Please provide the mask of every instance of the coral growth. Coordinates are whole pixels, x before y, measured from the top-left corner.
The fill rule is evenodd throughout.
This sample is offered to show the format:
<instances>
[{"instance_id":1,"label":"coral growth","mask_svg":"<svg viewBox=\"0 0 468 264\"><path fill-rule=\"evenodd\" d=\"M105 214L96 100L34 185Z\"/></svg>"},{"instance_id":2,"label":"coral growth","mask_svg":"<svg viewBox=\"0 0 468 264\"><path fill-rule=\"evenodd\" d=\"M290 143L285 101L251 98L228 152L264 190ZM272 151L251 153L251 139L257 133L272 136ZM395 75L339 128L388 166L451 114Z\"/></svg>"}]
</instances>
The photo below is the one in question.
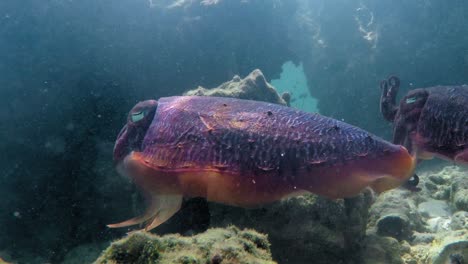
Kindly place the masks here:
<instances>
[{"instance_id":1,"label":"coral growth","mask_svg":"<svg viewBox=\"0 0 468 264\"><path fill-rule=\"evenodd\" d=\"M103 253L95 263L173 263L187 264L206 263L210 263L214 264L221 263L243 263L272 264L277 263L272 260L270 252L270 245L268 241L267 236L248 229L242 230L232 226L225 229L217 228L210 229L201 234L189 237L185 237L178 235L155 236L149 233L139 231L131 234L127 237L111 244Z\"/></svg>"}]
</instances>

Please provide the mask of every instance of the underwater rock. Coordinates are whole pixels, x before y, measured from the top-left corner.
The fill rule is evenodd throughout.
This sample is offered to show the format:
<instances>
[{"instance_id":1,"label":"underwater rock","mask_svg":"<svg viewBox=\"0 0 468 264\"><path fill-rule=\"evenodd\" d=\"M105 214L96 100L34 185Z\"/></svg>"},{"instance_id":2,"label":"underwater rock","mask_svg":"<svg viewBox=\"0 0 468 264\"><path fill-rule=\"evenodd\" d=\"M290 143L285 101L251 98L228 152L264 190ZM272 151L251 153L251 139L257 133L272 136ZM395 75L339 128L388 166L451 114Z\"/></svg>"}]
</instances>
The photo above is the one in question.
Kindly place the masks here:
<instances>
[{"instance_id":1,"label":"underwater rock","mask_svg":"<svg viewBox=\"0 0 468 264\"><path fill-rule=\"evenodd\" d=\"M438 217L447 217L451 215L449 205L447 202L439 200L435 200L431 199L431 200L424 202L423 202L418 205L418 211L422 216L427 217L433 218Z\"/></svg>"},{"instance_id":2,"label":"underwater rock","mask_svg":"<svg viewBox=\"0 0 468 264\"><path fill-rule=\"evenodd\" d=\"M382 263L389 264L402 264L404 263L401 257L403 253L404 248L400 244L397 239L390 237L384 237L374 234L369 234L366 238L365 243L363 259L366 264Z\"/></svg>"},{"instance_id":3,"label":"underwater rock","mask_svg":"<svg viewBox=\"0 0 468 264\"><path fill-rule=\"evenodd\" d=\"M451 257L455 255L460 255L464 260L468 260L468 230L459 230L457 231L451 231L439 234L432 244L432 246L428 252L428 263L437 264L452 263L454 262L450 262Z\"/></svg>"},{"instance_id":4,"label":"underwater rock","mask_svg":"<svg viewBox=\"0 0 468 264\"><path fill-rule=\"evenodd\" d=\"M282 95L279 95L275 88L267 82L262 72L257 68L242 80L238 75L234 76L232 80L224 83L217 87L209 89L201 87L186 92L182 95L212 96L223 97L231 97L235 98L269 102L284 105L289 105L290 96L286 93Z\"/></svg>"},{"instance_id":5,"label":"underwater rock","mask_svg":"<svg viewBox=\"0 0 468 264\"><path fill-rule=\"evenodd\" d=\"M112 243L94 263L179 263L183 264L208 263L246 263L269 264L277 263L272 260L270 252L270 245L266 236L255 231L247 229L241 230L233 226L224 229L218 228L209 229L204 233L189 237L185 237L178 235L171 235L159 236L144 232L139 231L131 234L127 237Z\"/></svg>"},{"instance_id":6,"label":"underwater rock","mask_svg":"<svg viewBox=\"0 0 468 264\"><path fill-rule=\"evenodd\" d=\"M401 257L404 263L407 264L431 264L426 261L427 257L427 253L430 247L430 244L424 243L425 244L421 244L415 245L411 247L409 252L404 253Z\"/></svg>"},{"instance_id":7,"label":"underwater rock","mask_svg":"<svg viewBox=\"0 0 468 264\"><path fill-rule=\"evenodd\" d=\"M452 176L454 172L457 168L453 166L447 166L436 172L432 171L422 172L419 176L420 182L419 184L422 188L422 192L421 190L420 196L426 198L426 197L438 200L446 200L446 201L450 199L450 191L451 187L450 185L452 181Z\"/></svg>"},{"instance_id":8,"label":"underwater rock","mask_svg":"<svg viewBox=\"0 0 468 264\"><path fill-rule=\"evenodd\" d=\"M460 205L463 209L463 200L466 183L466 169L453 166L447 166L437 171L426 171L420 173L420 185L422 189L419 193L412 193L405 190L391 190L379 196L376 202L371 208L368 227L368 240L374 241L366 246L365 259L369 258L376 263L400 263L398 259L394 260L388 259L392 252L398 249L401 254L401 261L406 264L429 264L462 263L467 260L468 240L468 211L455 211ZM396 243L387 245L389 237L400 238L404 237L402 234L409 225L410 232L399 242L400 248L396 247ZM380 240L371 237L376 234L384 237ZM397 236L391 234L393 231ZM407 245L406 241L412 243Z\"/></svg>"},{"instance_id":9,"label":"underwater rock","mask_svg":"<svg viewBox=\"0 0 468 264\"><path fill-rule=\"evenodd\" d=\"M375 203L370 207L368 229L376 229L376 233L380 235L393 237L399 240L410 240L413 231L424 231L424 225L420 214L417 209L415 201L411 199L414 194L406 190L396 189L384 193L378 196Z\"/></svg>"},{"instance_id":10,"label":"underwater rock","mask_svg":"<svg viewBox=\"0 0 468 264\"><path fill-rule=\"evenodd\" d=\"M464 211L458 211L460 212L456 212L452 217L452 220L450 224L450 228L453 230L468 230L468 212Z\"/></svg>"},{"instance_id":11,"label":"underwater rock","mask_svg":"<svg viewBox=\"0 0 468 264\"><path fill-rule=\"evenodd\" d=\"M409 252L405 252L402 257L404 263L413 264L456 264L461 263L468 258L468 230L459 230L457 231L448 231L435 234L435 238L429 243L422 243L414 245L411 247Z\"/></svg>"},{"instance_id":12,"label":"underwater rock","mask_svg":"<svg viewBox=\"0 0 468 264\"><path fill-rule=\"evenodd\" d=\"M98 258L103 250L107 247L109 243L93 243L89 244L79 245L71 250L65 255L64 260L60 263L65 264L74 264L91 263Z\"/></svg>"},{"instance_id":13,"label":"underwater rock","mask_svg":"<svg viewBox=\"0 0 468 264\"><path fill-rule=\"evenodd\" d=\"M409 239L412 234L412 231L410 225L410 220L406 215L397 213L393 213L391 214L387 214L378 219L376 224L377 230L377 234L383 236L387 236L395 238L399 240Z\"/></svg>"},{"instance_id":14,"label":"underwater rock","mask_svg":"<svg viewBox=\"0 0 468 264\"><path fill-rule=\"evenodd\" d=\"M440 170L436 172L432 171L428 171L420 173L420 185L423 189L420 195L422 197L428 197L439 200L450 200L451 195L453 191L452 185L459 180L466 178L467 173L466 169L456 166L445 166Z\"/></svg>"},{"instance_id":15,"label":"underwater rock","mask_svg":"<svg viewBox=\"0 0 468 264\"><path fill-rule=\"evenodd\" d=\"M414 232L412 241L410 242L414 245L421 244L427 244L432 242L435 238L435 234L431 233L424 233Z\"/></svg>"},{"instance_id":16,"label":"underwater rock","mask_svg":"<svg viewBox=\"0 0 468 264\"><path fill-rule=\"evenodd\" d=\"M289 198L272 204L260 209L245 209L215 204L210 204L211 222L213 226L225 226L231 224L242 227L249 227L267 234L271 243L273 258L281 263L350 263L354 261L361 264L360 253L365 235L368 208L371 202L371 195L368 191L353 199L341 200L334 201L312 194Z\"/></svg>"},{"instance_id":17,"label":"underwater rock","mask_svg":"<svg viewBox=\"0 0 468 264\"><path fill-rule=\"evenodd\" d=\"M378 196L376 201L371 208L368 226L368 230L376 229L376 233L382 236L390 236L402 240L410 241L414 245L418 245L421 238L416 234L428 232L435 233L448 231L452 229L453 215L452 207L462 211L465 205L466 189L468 185L464 169L454 166L447 166L436 172L428 171L420 173L421 185L422 191L415 193L400 189L392 190ZM455 222L455 228L459 228L459 224Z\"/></svg>"},{"instance_id":18,"label":"underwater rock","mask_svg":"<svg viewBox=\"0 0 468 264\"><path fill-rule=\"evenodd\" d=\"M422 216L426 218L445 217L451 217L454 212L459 211L467 211L468 207L468 173L465 168L456 166L446 166L435 172L431 171L427 171L420 174L422 190L418 195L417 202L419 202L418 209Z\"/></svg>"},{"instance_id":19,"label":"underwater rock","mask_svg":"<svg viewBox=\"0 0 468 264\"><path fill-rule=\"evenodd\" d=\"M459 210L468 211L468 180L467 173L465 171L465 175L459 176L461 177L454 178L452 185L451 192L452 203L455 208Z\"/></svg>"},{"instance_id":20,"label":"underwater rock","mask_svg":"<svg viewBox=\"0 0 468 264\"><path fill-rule=\"evenodd\" d=\"M435 217L427 220L427 225L430 231L434 233L446 231L450 230L451 217Z\"/></svg>"}]
</instances>

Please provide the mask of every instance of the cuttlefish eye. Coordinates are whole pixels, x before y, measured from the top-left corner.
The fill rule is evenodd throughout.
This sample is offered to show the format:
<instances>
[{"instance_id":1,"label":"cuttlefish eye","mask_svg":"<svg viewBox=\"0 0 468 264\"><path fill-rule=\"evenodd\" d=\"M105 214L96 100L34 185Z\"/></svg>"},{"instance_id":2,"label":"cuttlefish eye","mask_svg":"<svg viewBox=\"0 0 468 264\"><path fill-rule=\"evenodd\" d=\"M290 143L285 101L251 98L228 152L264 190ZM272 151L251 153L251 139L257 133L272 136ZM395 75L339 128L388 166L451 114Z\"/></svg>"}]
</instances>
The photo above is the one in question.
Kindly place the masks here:
<instances>
[{"instance_id":1,"label":"cuttlefish eye","mask_svg":"<svg viewBox=\"0 0 468 264\"><path fill-rule=\"evenodd\" d=\"M131 115L131 121L133 122L137 122L141 120L145 117L145 113L144 111L141 111L133 113Z\"/></svg>"},{"instance_id":2,"label":"cuttlefish eye","mask_svg":"<svg viewBox=\"0 0 468 264\"><path fill-rule=\"evenodd\" d=\"M417 101L418 98L416 97L411 97L406 99L406 104L411 104Z\"/></svg>"},{"instance_id":3,"label":"cuttlefish eye","mask_svg":"<svg viewBox=\"0 0 468 264\"><path fill-rule=\"evenodd\" d=\"M405 105L411 105L411 107L413 107L412 105L416 104L422 106L426 101L429 95L428 92L422 89L416 89L409 92L403 101Z\"/></svg>"}]
</instances>

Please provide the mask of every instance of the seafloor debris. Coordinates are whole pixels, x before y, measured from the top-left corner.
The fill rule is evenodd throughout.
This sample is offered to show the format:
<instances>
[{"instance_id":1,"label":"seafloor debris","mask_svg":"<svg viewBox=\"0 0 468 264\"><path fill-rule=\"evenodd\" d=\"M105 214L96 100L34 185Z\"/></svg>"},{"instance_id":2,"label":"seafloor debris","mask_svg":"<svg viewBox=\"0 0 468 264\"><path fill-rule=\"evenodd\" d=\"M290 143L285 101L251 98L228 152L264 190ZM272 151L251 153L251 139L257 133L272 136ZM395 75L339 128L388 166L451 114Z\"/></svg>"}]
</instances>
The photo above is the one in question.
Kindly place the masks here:
<instances>
[{"instance_id":1,"label":"seafloor debris","mask_svg":"<svg viewBox=\"0 0 468 264\"><path fill-rule=\"evenodd\" d=\"M286 93L279 95L275 88L268 83L262 72L257 68L242 80L237 74L231 81L226 82L215 88L210 89L199 87L193 90L187 91L184 95L212 96L227 97L231 97L235 98L269 102L284 105L289 105L290 95Z\"/></svg>"},{"instance_id":2,"label":"seafloor debris","mask_svg":"<svg viewBox=\"0 0 468 264\"><path fill-rule=\"evenodd\" d=\"M136 232L131 234L127 237L112 243L102 254L95 263L178 263L182 264L203 263L222 264L235 263L270 264L277 263L272 260L270 249L270 245L266 236L255 231L247 229L241 230L233 226L224 229L218 228L209 229L204 233L188 237L177 235L156 236L146 232Z\"/></svg>"}]
</instances>

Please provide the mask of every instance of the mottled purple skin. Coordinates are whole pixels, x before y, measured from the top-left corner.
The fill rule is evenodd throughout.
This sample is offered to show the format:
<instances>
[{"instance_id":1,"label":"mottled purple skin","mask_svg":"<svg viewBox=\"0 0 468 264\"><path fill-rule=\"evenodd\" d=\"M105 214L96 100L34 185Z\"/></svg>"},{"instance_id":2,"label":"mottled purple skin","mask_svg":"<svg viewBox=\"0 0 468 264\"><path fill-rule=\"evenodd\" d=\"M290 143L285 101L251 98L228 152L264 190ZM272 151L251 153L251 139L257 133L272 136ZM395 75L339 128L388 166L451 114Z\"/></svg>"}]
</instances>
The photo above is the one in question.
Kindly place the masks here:
<instances>
[{"instance_id":1,"label":"mottled purple skin","mask_svg":"<svg viewBox=\"0 0 468 264\"><path fill-rule=\"evenodd\" d=\"M354 196L365 187L371 185L380 191L395 187L409 178L413 168L413 161L404 147L391 144L361 129L339 121L316 114L307 113L291 108L274 104L254 101L214 97L179 96L159 99L156 104L143 102L136 106L138 114L143 109L156 109L149 127L145 123L144 138L140 140L130 140L127 136L139 133L131 131L138 126L129 121L135 111L131 111L128 123L121 133L115 145L114 158L118 164L132 151L139 151L142 162L136 161L151 169L139 184L148 184L146 178L178 177L170 185L187 196L202 196L215 201L236 205L248 205L272 201L300 190L306 190L333 198ZM208 187L214 180L223 193L215 193ZM190 174L200 178L209 173L214 175L202 180L194 179Z\"/></svg>"},{"instance_id":2,"label":"mottled purple skin","mask_svg":"<svg viewBox=\"0 0 468 264\"><path fill-rule=\"evenodd\" d=\"M225 98L201 97L169 97L171 98L160 98L156 115L144 139L142 146L145 155L161 160L167 160L170 168L180 168L186 162L193 162L202 166L227 166L234 171L266 171L277 170L279 175L286 171L293 176L295 171L312 166L334 166L338 164L351 162L364 157L378 158L390 152L397 152L401 149L361 129L339 121L316 114L312 114L274 104L254 101ZM181 145L188 146L180 150ZM183 109L183 114L178 113Z\"/></svg>"},{"instance_id":3,"label":"mottled purple skin","mask_svg":"<svg viewBox=\"0 0 468 264\"><path fill-rule=\"evenodd\" d=\"M419 157L424 159L432 156L436 156L462 164L468 162L468 85L456 86L439 86L424 88L420 88L409 91L407 95L401 99L398 108L395 104L395 100L399 85L399 80L395 77L390 77L388 81L383 81L381 84L382 91L381 104L381 112L386 119L394 123L394 132L393 143L403 145L408 149Z\"/></svg>"}]
</instances>

